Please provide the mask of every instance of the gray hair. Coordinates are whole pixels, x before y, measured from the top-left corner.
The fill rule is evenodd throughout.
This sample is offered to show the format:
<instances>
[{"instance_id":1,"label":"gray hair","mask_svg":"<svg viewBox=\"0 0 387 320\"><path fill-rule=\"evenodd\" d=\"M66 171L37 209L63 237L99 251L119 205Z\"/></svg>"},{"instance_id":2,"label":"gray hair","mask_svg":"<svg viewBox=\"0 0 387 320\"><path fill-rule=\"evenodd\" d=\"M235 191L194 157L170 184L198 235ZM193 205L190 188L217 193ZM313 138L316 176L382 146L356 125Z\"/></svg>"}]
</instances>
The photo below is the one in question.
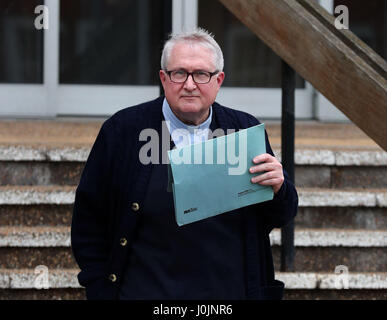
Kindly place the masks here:
<instances>
[{"instance_id":1,"label":"gray hair","mask_svg":"<svg viewBox=\"0 0 387 320\"><path fill-rule=\"evenodd\" d=\"M165 44L163 50L161 58L161 69L167 70L167 64L169 60L170 55L173 48L177 43L183 43L196 44L200 45L209 49L213 52L214 56L214 64L215 68L219 71L223 71L224 64L224 60L222 51L219 45L215 40L213 35L206 30L201 28L199 28L193 31L188 31L177 34L172 34Z\"/></svg>"}]
</instances>

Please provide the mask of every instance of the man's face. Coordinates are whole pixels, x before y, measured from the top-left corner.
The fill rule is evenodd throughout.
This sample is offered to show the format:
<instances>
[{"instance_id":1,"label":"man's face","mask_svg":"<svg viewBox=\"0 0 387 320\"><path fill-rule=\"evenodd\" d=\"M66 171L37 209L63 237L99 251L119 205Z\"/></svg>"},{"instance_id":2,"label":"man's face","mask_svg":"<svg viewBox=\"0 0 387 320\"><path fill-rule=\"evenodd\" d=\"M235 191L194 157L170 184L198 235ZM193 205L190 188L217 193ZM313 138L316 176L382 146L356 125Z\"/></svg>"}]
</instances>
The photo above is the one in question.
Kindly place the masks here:
<instances>
[{"instance_id":1,"label":"man's face","mask_svg":"<svg viewBox=\"0 0 387 320\"><path fill-rule=\"evenodd\" d=\"M224 79L224 73L222 72L212 77L209 83L203 84L198 84L194 82L191 75L184 83L173 83L165 71L160 70L160 77L164 90L166 98L172 110L179 119L188 124L193 124L197 125L206 120L209 114L209 108L214 102L221 85ZM172 50L168 62L167 71L183 69L189 72L200 70L210 72L215 72L214 59L214 53L209 49L197 44L192 45L185 43L177 43Z\"/></svg>"}]
</instances>

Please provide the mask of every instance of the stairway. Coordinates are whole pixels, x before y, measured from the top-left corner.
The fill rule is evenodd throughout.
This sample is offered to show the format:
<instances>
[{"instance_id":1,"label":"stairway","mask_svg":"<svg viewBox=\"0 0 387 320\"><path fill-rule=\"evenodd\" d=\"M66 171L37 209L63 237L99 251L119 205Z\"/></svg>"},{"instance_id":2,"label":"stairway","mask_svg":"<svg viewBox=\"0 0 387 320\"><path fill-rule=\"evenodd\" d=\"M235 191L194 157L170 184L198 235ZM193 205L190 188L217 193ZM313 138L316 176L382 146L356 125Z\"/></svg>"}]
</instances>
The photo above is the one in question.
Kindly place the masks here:
<instances>
[{"instance_id":1,"label":"stairway","mask_svg":"<svg viewBox=\"0 0 387 320\"><path fill-rule=\"evenodd\" d=\"M327 124L302 122L296 124L295 181L299 196L299 211L295 221L295 259L294 263L295 273L280 273L280 230L272 230L271 237L274 260L277 278L285 282L285 299L387 299L387 154L355 126L351 124ZM276 154L280 159L280 125L268 125L268 132ZM343 275L339 270L348 271L348 276Z\"/></svg>"},{"instance_id":2,"label":"stairway","mask_svg":"<svg viewBox=\"0 0 387 320\"><path fill-rule=\"evenodd\" d=\"M296 126L296 184L300 199L300 209L295 221L295 272L280 272L280 229L272 230L271 237L277 279L285 282L285 299L387 299L387 154L352 124L323 124L315 122L298 122ZM50 121L0 121L0 299L84 299L85 295L76 278L78 270L70 248L70 227L75 189L91 146L103 120L71 119ZM266 124L272 146L276 154L280 158L280 125L274 122ZM48 289L36 289L42 286L48 274ZM48 273L44 273L38 266L46 266ZM338 272L345 269L350 272L346 275Z\"/></svg>"}]
</instances>

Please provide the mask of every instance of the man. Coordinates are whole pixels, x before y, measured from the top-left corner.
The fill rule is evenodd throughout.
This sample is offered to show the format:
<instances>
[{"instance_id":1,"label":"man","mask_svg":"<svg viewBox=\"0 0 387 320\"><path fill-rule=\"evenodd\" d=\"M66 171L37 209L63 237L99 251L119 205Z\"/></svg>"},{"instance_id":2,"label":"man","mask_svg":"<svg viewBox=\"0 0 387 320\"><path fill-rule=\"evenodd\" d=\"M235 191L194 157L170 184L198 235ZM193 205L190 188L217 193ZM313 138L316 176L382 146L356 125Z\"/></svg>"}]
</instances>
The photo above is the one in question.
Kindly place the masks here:
<instances>
[{"instance_id":1,"label":"man","mask_svg":"<svg viewBox=\"0 0 387 320\"><path fill-rule=\"evenodd\" d=\"M269 238L270 231L275 227L281 227L293 219L297 212L298 198L295 188L274 156L266 135L267 153L254 158L250 170L251 182L273 187L274 200L242 208L179 227L174 219L173 195L167 192L167 165L162 163L143 164L138 154L145 143L139 137L142 131L149 128L156 130L161 137L163 120L168 122L168 129L172 133L177 129L185 129L188 139L172 140L172 147L179 147L206 138L209 131L217 129L243 129L259 124L253 116L219 105L215 99L224 79L222 52L212 36L202 28L193 32L172 36L165 45L161 61L160 79L166 95L153 101L121 110L104 123L93 146L76 192L72 225L72 246L74 255L81 270L78 276L80 284L85 286L88 299L282 299L283 283L274 279L274 271Z\"/></svg>"}]
</instances>

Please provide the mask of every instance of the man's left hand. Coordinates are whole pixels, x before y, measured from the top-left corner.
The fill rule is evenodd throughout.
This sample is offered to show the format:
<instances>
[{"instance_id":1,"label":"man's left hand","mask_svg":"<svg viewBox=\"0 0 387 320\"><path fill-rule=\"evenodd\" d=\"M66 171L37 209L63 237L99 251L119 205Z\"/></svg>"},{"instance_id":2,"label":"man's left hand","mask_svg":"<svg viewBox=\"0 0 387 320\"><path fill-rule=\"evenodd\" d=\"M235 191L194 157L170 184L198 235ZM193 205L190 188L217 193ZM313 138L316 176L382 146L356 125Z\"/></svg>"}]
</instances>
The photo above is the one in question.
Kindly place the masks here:
<instances>
[{"instance_id":1,"label":"man's left hand","mask_svg":"<svg viewBox=\"0 0 387 320\"><path fill-rule=\"evenodd\" d=\"M282 165L276 158L271 155L266 153L255 157L253 161L256 165L251 167L249 170L250 173L254 173L265 172L261 174L252 178L251 182L266 186L272 186L275 194L279 191L284 181L284 178Z\"/></svg>"}]
</instances>

